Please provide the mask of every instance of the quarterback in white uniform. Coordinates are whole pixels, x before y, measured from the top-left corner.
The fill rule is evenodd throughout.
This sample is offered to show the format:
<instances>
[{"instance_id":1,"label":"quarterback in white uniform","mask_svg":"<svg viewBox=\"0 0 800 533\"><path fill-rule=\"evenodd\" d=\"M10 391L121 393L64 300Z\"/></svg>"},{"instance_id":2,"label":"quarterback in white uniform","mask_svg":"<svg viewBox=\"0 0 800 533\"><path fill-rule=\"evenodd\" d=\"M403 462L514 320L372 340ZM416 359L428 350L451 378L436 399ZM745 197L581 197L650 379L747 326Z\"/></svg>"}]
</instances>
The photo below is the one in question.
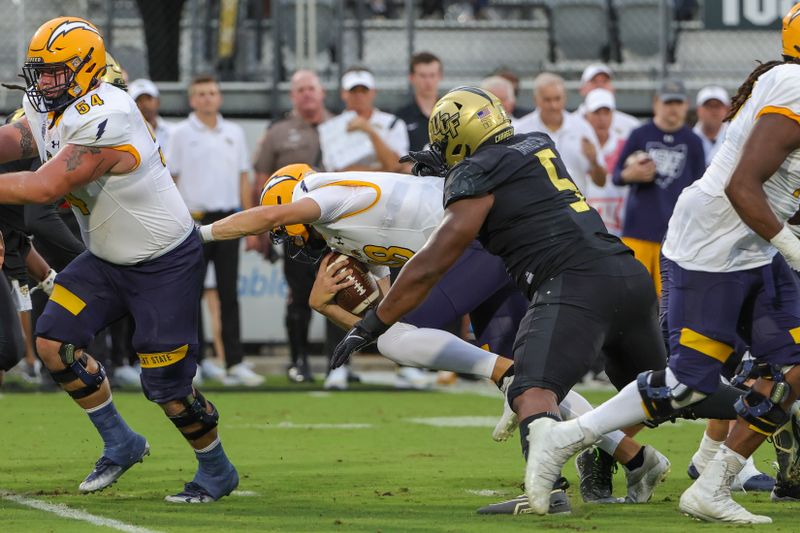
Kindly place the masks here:
<instances>
[{"instance_id":1,"label":"quarterback in white uniform","mask_svg":"<svg viewBox=\"0 0 800 533\"><path fill-rule=\"evenodd\" d=\"M365 262L377 278L383 294L389 289L389 267L402 267L425 243L444 216L442 198L444 182L442 178L378 172L355 172L315 173L306 164L295 164L279 169L265 185L260 206L230 216L199 229L204 240L221 240L266 232L297 247L297 252L320 256L328 247ZM380 353L400 364L472 374L492 379L505 392L511 380L512 361L472 345L441 329L455 318L469 313L472 318L478 344L499 353L511 353L520 318L527 308L526 301L511 280L501 260L474 243L437 284L423 303L378 338L377 345ZM351 327L360 319L332 302L336 292L352 283L345 279L346 271L335 274L325 272L330 255L323 260L310 300L313 307L344 328ZM620 431L613 431L601 438L598 445L610 454L640 446ZM559 405L563 418L572 418L590 409L592 405L572 390ZM516 426L516 416L506 402L504 413L493 434L495 440L506 440ZM635 502L649 500L653 487L629 478L628 495ZM488 305L490 316L480 318L481 305ZM565 512L554 501L551 512ZM336 367L345 361L332 361Z\"/></svg>"},{"instance_id":2,"label":"quarterback in white uniform","mask_svg":"<svg viewBox=\"0 0 800 533\"><path fill-rule=\"evenodd\" d=\"M649 419L669 416L678 408L696 403L716 393L723 364L730 358L741 334L757 362L751 376L758 379L749 391L735 403L737 422L695 483L681 495L679 507L684 512L699 519L739 523L770 523L771 518L750 513L730 497L730 482L742 469L746 460L766 438L781 433L792 419L793 405L800 389L800 241L785 223L798 210L800 184L800 4L796 4L782 21L783 60L764 63L752 72L733 100L727 137L702 178L682 192L672 216L662 252L666 259L668 295L667 316L671 357L667 371L646 372L606 403L573 421L551 427L544 423L532 429L531 449L543 450L529 468L530 476L554 477L568 457L600 434ZM800 499L800 483L791 465L782 465L771 498L776 501ZM544 502L545 486L539 482L528 495ZM796 442L790 442L791 461L796 461Z\"/></svg>"},{"instance_id":3,"label":"quarterback in white uniform","mask_svg":"<svg viewBox=\"0 0 800 533\"><path fill-rule=\"evenodd\" d=\"M102 457L79 487L80 492L102 491L150 452L146 438L131 430L116 410L103 366L84 351L97 331L130 313L136 325L133 344L141 360L143 390L148 399L159 404L194 449L200 466L194 478L178 495L166 497L171 502L209 502L228 494L238 485L238 475L222 449L216 430L218 412L192 385L197 347L197 320L203 268L202 246L187 210L171 178L161 150L132 99L125 92L100 80L107 68L104 41L94 24L75 17L60 17L44 23L32 37L23 71L27 87L23 104L27 118L0 128L0 162L39 156L44 164L36 171L0 175L0 203L49 203L65 196L76 215L87 250L57 275L53 292L36 326L38 352L51 375L88 415L104 442Z\"/></svg>"}]
</instances>

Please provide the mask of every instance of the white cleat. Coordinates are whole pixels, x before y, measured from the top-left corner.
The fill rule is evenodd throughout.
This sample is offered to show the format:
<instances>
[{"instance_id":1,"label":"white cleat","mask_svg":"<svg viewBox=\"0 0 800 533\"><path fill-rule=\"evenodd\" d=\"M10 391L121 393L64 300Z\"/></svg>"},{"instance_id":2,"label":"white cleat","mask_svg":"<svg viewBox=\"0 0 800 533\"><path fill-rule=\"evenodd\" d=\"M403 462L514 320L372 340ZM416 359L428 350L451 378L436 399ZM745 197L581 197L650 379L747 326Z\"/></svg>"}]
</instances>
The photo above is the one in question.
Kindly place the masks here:
<instances>
[{"instance_id":1,"label":"white cleat","mask_svg":"<svg viewBox=\"0 0 800 533\"><path fill-rule=\"evenodd\" d=\"M223 384L228 385L242 385L250 387L256 387L262 385L265 381L265 377L256 373L248 366L243 363L238 363L228 369L227 374L222 380Z\"/></svg>"},{"instance_id":2,"label":"white cleat","mask_svg":"<svg viewBox=\"0 0 800 533\"><path fill-rule=\"evenodd\" d=\"M642 466L631 471L624 468L627 482L627 495L625 499L625 503L646 503L651 499L657 485L664 481L670 471L671 465L670 461L662 454L650 446L644 446L644 461Z\"/></svg>"},{"instance_id":3,"label":"white cleat","mask_svg":"<svg viewBox=\"0 0 800 533\"><path fill-rule=\"evenodd\" d=\"M345 366L341 366L330 371L324 382L323 388L326 390L346 390L348 387L348 371Z\"/></svg>"},{"instance_id":4,"label":"white cleat","mask_svg":"<svg viewBox=\"0 0 800 533\"><path fill-rule=\"evenodd\" d=\"M500 442L508 440L514 433L518 425L518 419L516 414L512 409L508 401L508 390L513 382L514 376L512 375L503 380L500 389L503 395L503 412L494 429L492 435L493 440Z\"/></svg>"},{"instance_id":5,"label":"white cleat","mask_svg":"<svg viewBox=\"0 0 800 533\"><path fill-rule=\"evenodd\" d=\"M551 491L554 484L560 477L562 468L567 461L575 454L592 443L593 439L587 443L583 430L576 420L558 422L550 418L540 418L533 421L529 426L529 449L525 477L525 492L528 497L533 512L543 515L548 513Z\"/></svg>"},{"instance_id":6,"label":"white cleat","mask_svg":"<svg viewBox=\"0 0 800 533\"><path fill-rule=\"evenodd\" d=\"M745 524L763 524L772 523L771 517L752 514L732 499L731 494L731 483L741 468L736 457L729 455L721 458L716 457L708 463L702 474L680 497L679 508L682 512L690 516L701 520Z\"/></svg>"}]
</instances>

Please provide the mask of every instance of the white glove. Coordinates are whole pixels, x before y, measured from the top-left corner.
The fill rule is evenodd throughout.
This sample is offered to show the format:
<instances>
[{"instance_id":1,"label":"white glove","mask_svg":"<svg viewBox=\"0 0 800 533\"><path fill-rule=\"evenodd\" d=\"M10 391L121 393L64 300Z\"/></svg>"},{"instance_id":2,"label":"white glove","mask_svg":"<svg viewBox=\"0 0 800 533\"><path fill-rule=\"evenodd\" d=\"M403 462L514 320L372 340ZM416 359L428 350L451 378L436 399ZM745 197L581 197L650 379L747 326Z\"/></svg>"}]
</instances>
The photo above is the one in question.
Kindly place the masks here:
<instances>
[{"instance_id":1,"label":"white glove","mask_svg":"<svg viewBox=\"0 0 800 533\"><path fill-rule=\"evenodd\" d=\"M781 254L793 270L800 271L800 239L797 238L788 226L784 226L778 234L769 241Z\"/></svg>"},{"instance_id":2,"label":"white glove","mask_svg":"<svg viewBox=\"0 0 800 533\"><path fill-rule=\"evenodd\" d=\"M42 281L37 284L37 288L45 292L49 296L52 294L57 273L54 269L51 268L48 273L46 277Z\"/></svg>"}]
</instances>

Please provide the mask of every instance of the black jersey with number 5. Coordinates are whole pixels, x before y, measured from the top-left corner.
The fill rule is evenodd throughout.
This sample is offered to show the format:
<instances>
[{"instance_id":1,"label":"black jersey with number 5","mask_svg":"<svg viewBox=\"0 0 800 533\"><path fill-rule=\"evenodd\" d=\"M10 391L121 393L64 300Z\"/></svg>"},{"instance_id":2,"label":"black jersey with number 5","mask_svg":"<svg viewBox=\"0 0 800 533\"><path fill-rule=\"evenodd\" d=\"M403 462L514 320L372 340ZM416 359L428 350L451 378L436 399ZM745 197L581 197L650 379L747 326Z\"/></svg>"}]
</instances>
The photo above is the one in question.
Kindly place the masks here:
<instances>
[{"instance_id":1,"label":"black jersey with number 5","mask_svg":"<svg viewBox=\"0 0 800 533\"><path fill-rule=\"evenodd\" d=\"M477 237L488 251L501 257L521 290L530 296L541 283L560 272L605 256L632 252L618 238L608 233L600 216L586 201L569 176L551 138L542 132L516 135L501 143L483 146L472 155L451 169L446 178L444 193L444 207L458 200L492 193L495 201Z\"/></svg>"}]
</instances>

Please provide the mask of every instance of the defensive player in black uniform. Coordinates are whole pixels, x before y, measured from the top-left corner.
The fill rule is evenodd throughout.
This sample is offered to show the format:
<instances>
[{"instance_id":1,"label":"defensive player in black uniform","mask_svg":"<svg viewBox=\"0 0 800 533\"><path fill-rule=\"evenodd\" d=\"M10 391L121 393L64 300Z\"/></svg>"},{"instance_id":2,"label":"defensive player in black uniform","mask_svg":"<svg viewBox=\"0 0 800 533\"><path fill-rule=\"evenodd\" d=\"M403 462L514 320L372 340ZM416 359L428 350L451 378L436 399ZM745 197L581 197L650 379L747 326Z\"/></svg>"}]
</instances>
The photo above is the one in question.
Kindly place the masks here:
<instances>
[{"instance_id":1,"label":"defensive player in black uniform","mask_svg":"<svg viewBox=\"0 0 800 533\"><path fill-rule=\"evenodd\" d=\"M397 280L380 305L355 326L337 348L334 361L340 362L373 341L392 324L415 307L476 236L487 250L501 257L521 290L530 298L530 306L517 334L514 349L515 378L507 397L519 419L523 452L527 458L528 424L541 417L559 418L558 404L586 372L602 350L607 356L606 371L614 386L622 387L644 370L665 368L666 353L658 322L656 293L649 274L620 240L608 233L598 213L589 206L569 176L550 137L543 133L516 134L497 97L474 87L460 87L449 92L435 104L429 124L431 151L412 154L416 172L446 176L444 191L445 218L423 248L403 268ZM640 447L619 460L631 471L639 470L649 490L667 474L669 462L650 447ZM734 418L732 397L721 401L720 418Z\"/></svg>"}]
</instances>

